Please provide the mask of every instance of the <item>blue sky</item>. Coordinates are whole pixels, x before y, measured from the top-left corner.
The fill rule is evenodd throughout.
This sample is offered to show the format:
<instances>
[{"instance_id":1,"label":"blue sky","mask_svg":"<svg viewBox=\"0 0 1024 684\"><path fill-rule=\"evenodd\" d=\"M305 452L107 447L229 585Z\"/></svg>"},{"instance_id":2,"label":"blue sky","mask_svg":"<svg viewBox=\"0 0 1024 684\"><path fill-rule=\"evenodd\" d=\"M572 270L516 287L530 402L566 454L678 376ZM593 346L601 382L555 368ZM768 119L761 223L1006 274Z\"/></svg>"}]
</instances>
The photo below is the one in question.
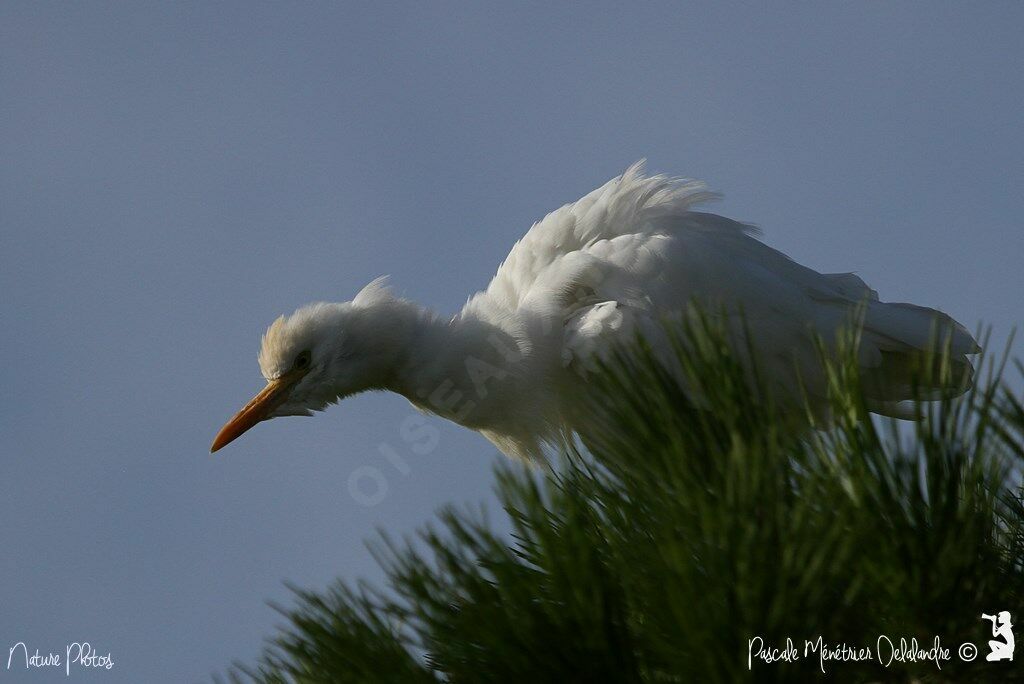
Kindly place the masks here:
<instances>
[{"instance_id":1,"label":"blue sky","mask_svg":"<svg viewBox=\"0 0 1024 684\"><path fill-rule=\"evenodd\" d=\"M399 396L359 396L313 419L283 419L261 425L214 457L207 450L217 428L262 384L255 358L260 334L274 317L310 300L346 300L372 278L389 272L399 292L449 313L486 282L513 242L538 218L647 156L651 170L702 178L726 196L713 210L763 227L767 242L819 271L856 271L886 299L937 306L969 325L992 324L998 345L1022 318L1024 230L1021 45L1024 6L1017 3L592 4L512 3L3 3L0 8L0 349L4 363L0 411L0 654L20 640L44 653L84 639L115 659L113 670L72 674L84 681L197 681L254 656L279 619L265 602L289 600L283 580L317 589L333 579L380 576L362 542L379 526L397 534L411 532L447 502L493 503L491 467L501 459L482 437L435 419L439 444L430 454L414 454L399 428L413 410ZM388 487L371 505L350 493L349 478L370 468ZM63 673L4 669L0 681L58 681Z\"/></svg>"}]
</instances>

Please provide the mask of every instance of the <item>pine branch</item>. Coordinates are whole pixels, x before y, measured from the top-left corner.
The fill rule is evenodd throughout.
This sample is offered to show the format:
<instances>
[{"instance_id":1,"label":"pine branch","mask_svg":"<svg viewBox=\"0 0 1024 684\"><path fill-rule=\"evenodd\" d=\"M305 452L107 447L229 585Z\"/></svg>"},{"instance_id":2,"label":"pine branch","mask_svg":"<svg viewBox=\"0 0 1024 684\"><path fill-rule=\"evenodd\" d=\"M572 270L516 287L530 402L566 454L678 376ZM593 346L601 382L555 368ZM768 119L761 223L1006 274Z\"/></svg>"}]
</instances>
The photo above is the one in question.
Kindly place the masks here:
<instances>
[{"instance_id":1,"label":"pine branch","mask_svg":"<svg viewBox=\"0 0 1024 684\"><path fill-rule=\"evenodd\" d=\"M1000 367L962 399L937 402L913 426L869 417L851 352L829 366L832 410L828 416L770 402L749 359L734 353L721 333L705 323L674 335L678 368L667 369L641 341L620 353L594 376L593 412L602 428L582 436L585 453L568 452L557 471L546 478L508 463L497 470L498 495L513 525L512 540L492 532L477 513L447 508L415 547L384 538L376 553L389 579L385 589L336 587L322 593L297 591L288 630L276 636L256 666L237 666L230 677L262 682L433 681L460 682L495 681L805 681L817 673L816 660L747 667L748 642L756 635L773 645L806 638L874 647L878 635L916 637L928 646L936 634L954 653L939 671L932 662L881 667L875 662L833 663L828 674L837 681L1008 681L1021 672L1010 663L960 662L955 648L966 640L988 652L980 613L1024 607L1024 504L1016 487L1024 460L1024 405L1001 380ZM929 372L944 372L940 354L922 365Z\"/></svg>"}]
</instances>

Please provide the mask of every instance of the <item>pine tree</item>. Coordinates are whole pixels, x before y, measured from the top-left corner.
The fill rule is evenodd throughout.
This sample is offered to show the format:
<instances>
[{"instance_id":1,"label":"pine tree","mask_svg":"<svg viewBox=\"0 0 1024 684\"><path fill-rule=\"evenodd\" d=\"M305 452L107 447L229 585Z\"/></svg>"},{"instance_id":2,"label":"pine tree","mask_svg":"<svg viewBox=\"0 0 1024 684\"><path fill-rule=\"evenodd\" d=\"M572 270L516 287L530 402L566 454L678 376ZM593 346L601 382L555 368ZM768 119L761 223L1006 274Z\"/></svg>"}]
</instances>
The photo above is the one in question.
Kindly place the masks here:
<instances>
[{"instance_id":1,"label":"pine tree","mask_svg":"<svg viewBox=\"0 0 1024 684\"><path fill-rule=\"evenodd\" d=\"M237 665L230 678L263 682L673 682L806 681L820 679L821 665L834 681L1009 681L1022 678L1021 662L985 662L991 630L980 614L1024 609L1024 507L1018 487L1024 451L1024 407L991 365L967 395L921 407L920 421L910 424L868 416L852 360L828 365L832 411L828 425L809 413L800 417L805 429L794 429L793 411L768 402L748 368L718 334L702 331L675 335L683 384L640 341L605 364L589 381L598 389L591 407L603 429L585 436L584 454L568 448L563 461L547 473L507 463L496 472L497 492L514 530L511 539L492 531L477 511L447 508L414 540L397 541L384 533L373 549L389 580L384 588L341 581L324 592L296 590L296 606L282 610L289 621L255 665ZM878 637L885 634L898 650L902 637L930 650L937 635L948 660L878 664L890 654ZM804 645L820 636L825 644L871 648L871 660L823 662ZM790 636L801 659L770 664L755 656L759 645L781 649ZM929 372L947 372L940 353L922 360ZM958 649L966 641L978 647L978 659L965 663ZM698 408L686 398L701 395Z\"/></svg>"}]
</instances>

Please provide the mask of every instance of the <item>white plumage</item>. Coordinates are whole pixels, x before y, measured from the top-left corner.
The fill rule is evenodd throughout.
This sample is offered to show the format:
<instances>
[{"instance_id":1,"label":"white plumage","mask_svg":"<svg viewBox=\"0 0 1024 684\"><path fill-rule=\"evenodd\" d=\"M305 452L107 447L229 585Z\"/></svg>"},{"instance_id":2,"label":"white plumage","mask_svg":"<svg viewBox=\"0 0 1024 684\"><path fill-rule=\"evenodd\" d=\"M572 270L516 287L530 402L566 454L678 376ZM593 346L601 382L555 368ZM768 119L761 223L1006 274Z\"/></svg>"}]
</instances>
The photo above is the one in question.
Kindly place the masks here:
<instances>
[{"instance_id":1,"label":"white plumage","mask_svg":"<svg viewBox=\"0 0 1024 684\"><path fill-rule=\"evenodd\" d=\"M347 396L373 388L400 392L418 407L480 431L509 456L537 458L545 445L584 427L573 410L594 360L641 332L658 348L664 319L683 315L691 304L726 319L727 326L739 331L741 318L758 354L759 367L774 393L796 394L799 379L812 402L824 400L824 384L814 338L834 345L836 334L862 306L863 328L857 359L864 374L876 379L872 410L899 415L899 402L911 398L906 360L938 335L949 340L954 363L969 372L966 356L980 350L970 334L948 316L921 306L880 302L876 293L854 274L819 274L759 242L750 226L691 208L715 196L700 183L645 175L639 163L617 178L537 222L513 248L486 290L473 295L458 315L444 319L390 292L382 278L370 283L349 303L309 305L275 321L264 336L259 361L269 385L225 426L213 444L215 451L261 420L282 415L307 415Z\"/></svg>"}]
</instances>

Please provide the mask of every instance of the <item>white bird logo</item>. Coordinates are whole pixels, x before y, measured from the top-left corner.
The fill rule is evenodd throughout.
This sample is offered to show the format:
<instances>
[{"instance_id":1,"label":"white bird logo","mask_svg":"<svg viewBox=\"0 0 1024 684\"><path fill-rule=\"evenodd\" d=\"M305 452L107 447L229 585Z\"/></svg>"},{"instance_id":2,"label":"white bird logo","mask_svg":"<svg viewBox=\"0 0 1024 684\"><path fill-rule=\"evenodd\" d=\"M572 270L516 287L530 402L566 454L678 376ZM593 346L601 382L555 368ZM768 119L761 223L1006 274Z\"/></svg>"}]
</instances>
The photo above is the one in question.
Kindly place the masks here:
<instances>
[{"instance_id":1,"label":"white bird logo","mask_svg":"<svg viewBox=\"0 0 1024 684\"><path fill-rule=\"evenodd\" d=\"M884 303L856 274L820 274L756 240L754 228L717 215L692 210L695 204L715 197L700 183L645 175L639 162L617 178L537 222L513 248L485 291L473 295L459 314L446 319L391 293L382 278L369 283L351 302L311 304L275 321L264 335L258 360L268 385L221 429L210 450L217 451L262 420L285 415L307 415L343 398L369 389L399 392L420 408L481 432L510 457L541 458L544 446L585 428L586 417L573 412L589 370L615 346L643 334L656 347L663 320L683 314L691 304L716 312L754 338L760 372L771 390L782 395L800 390L810 402L825 402L826 390L817 341L834 346L841 329L857 311L862 319L857 359L865 383L868 407L876 413L903 416L907 399L936 398L967 389L973 370L967 356L981 351L972 336L956 321L933 309L902 303ZM948 345L956 386L913 387L910 359L937 337Z\"/></svg>"}]
</instances>

